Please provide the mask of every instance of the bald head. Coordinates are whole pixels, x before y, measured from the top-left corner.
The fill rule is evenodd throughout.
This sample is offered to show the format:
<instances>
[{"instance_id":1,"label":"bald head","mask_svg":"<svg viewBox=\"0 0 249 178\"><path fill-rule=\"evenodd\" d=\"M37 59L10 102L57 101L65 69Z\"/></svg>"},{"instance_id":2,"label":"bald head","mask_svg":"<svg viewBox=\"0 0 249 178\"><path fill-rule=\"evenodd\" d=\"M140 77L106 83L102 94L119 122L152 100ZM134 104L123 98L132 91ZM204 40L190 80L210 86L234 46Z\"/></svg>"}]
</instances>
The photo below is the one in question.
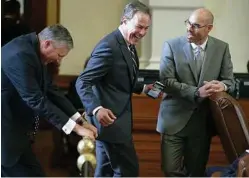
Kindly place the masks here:
<instances>
[{"instance_id":1,"label":"bald head","mask_svg":"<svg viewBox=\"0 0 249 178\"><path fill-rule=\"evenodd\" d=\"M187 37L189 42L199 45L203 44L207 38L209 33L212 29L213 28L213 24L214 16L208 9L202 8L199 9L195 10L190 16L188 20L186 21L187 33Z\"/></svg>"},{"instance_id":2,"label":"bald head","mask_svg":"<svg viewBox=\"0 0 249 178\"><path fill-rule=\"evenodd\" d=\"M191 14L190 18L198 19L197 21L207 24L213 24L214 18L213 14L208 9L202 8L200 8L196 10Z\"/></svg>"}]
</instances>

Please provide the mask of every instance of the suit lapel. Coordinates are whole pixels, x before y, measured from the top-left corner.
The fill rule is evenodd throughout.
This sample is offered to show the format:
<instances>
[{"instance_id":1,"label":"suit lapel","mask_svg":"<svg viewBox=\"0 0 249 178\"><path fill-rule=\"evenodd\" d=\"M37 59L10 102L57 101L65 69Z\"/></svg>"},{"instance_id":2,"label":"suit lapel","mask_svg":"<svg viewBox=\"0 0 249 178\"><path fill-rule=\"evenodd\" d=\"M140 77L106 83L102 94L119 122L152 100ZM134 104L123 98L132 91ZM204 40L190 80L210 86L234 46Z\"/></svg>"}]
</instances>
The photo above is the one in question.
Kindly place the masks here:
<instances>
[{"instance_id":1,"label":"suit lapel","mask_svg":"<svg viewBox=\"0 0 249 178\"><path fill-rule=\"evenodd\" d=\"M121 45L121 50L124 57L124 59L127 65L129 72L130 80L133 81L133 64L132 62L130 53L126 45Z\"/></svg>"},{"instance_id":2,"label":"suit lapel","mask_svg":"<svg viewBox=\"0 0 249 178\"><path fill-rule=\"evenodd\" d=\"M196 68L194 61L194 57L190 43L186 43L183 47L183 49L188 61L188 64L194 77L196 84L198 83Z\"/></svg>"},{"instance_id":3,"label":"suit lapel","mask_svg":"<svg viewBox=\"0 0 249 178\"><path fill-rule=\"evenodd\" d=\"M30 36L31 40L31 41L34 47L35 52L36 51L38 67L39 68L38 71L37 71L40 77L38 80L39 81L41 82L39 83L41 88L42 92L45 92L46 90L45 75L45 70L44 72L45 68L44 65L42 63L40 56L40 49L38 37L37 38L35 31L33 34L32 32Z\"/></svg>"},{"instance_id":4,"label":"suit lapel","mask_svg":"<svg viewBox=\"0 0 249 178\"><path fill-rule=\"evenodd\" d=\"M48 72L49 72L47 66L43 66L42 68L43 74L42 76L43 80L42 78L43 82L43 91L46 92L47 90L48 85L47 84L48 80L47 82L48 78L48 75L50 75ZM52 80L52 77L54 76L51 76L51 80ZM54 81L51 81L51 83L52 82Z\"/></svg>"},{"instance_id":5,"label":"suit lapel","mask_svg":"<svg viewBox=\"0 0 249 178\"><path fill-rule=\"evenodd\" d=\"M130 52L124 39L120 31L117 29L115 32L115 34L120 45L120 48L123 55L123 59L124 59L127 65L130 81L131 79L131 84L133 84L133 65Z\"/></svg>"},{"instance_id":6,"label":"suit lapel","mask_svg":"<svg viewBox=\"0 0 249 178\"><path fill-rule=\"evenodd\" d=\"M203 63L201 72L198 84L198 86L201 86L205 77L206 72L207 74L207 68L208 70L211 61L213 57L214 53L216 49L214 45L215 45L215 44L212 39L213 38L209 37L206 48L205 55Z\"/></svg>"}]
</instances>

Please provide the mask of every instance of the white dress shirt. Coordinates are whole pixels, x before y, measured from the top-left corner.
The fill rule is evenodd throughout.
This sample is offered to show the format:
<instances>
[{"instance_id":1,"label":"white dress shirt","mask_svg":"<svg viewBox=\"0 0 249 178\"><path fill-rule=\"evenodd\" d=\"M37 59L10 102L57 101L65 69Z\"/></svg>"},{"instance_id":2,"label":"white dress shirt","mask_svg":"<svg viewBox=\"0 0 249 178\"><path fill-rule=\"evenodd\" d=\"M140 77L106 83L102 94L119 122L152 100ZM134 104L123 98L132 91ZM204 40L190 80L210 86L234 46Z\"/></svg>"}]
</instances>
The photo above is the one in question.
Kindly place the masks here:
<instances>
[{"instance_id":1,"label":"white dress shirt","mask_svg":"<svg viewBox=\"0 0 249 178\"><path fill-rule=\"evenodd\" d=\"M70 117L68 121L62 128L62 130L66 133L64 134L68 134L67 135L71 133L74 128L76 124L77 119L81 117L80 113L78 112L77 112L72 116Z\"/></svg>"}]
</instances>

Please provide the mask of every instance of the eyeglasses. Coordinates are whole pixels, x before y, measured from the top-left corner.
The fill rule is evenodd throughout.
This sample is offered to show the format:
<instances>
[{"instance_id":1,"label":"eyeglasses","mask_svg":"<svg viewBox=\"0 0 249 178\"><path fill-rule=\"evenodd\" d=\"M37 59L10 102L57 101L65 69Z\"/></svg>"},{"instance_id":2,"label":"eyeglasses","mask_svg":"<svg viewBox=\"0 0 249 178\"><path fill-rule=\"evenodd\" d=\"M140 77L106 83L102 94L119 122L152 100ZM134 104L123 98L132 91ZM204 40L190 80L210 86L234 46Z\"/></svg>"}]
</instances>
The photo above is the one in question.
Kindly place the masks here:
<instances>
[{"instance_id":1,"label":"eyeglasses","mask_svg":"<svg viewBox=\"0 0 249 178\"><path fill-rule=\"evenodd\" d=\"M194 28L192 29L197 30L204 27L209 26L207 25L211 25L213 24L208 24L201 26L200 24L192 23L188 20L185 20L184 22L187 28Z\"/></svg>"}]
</instances>

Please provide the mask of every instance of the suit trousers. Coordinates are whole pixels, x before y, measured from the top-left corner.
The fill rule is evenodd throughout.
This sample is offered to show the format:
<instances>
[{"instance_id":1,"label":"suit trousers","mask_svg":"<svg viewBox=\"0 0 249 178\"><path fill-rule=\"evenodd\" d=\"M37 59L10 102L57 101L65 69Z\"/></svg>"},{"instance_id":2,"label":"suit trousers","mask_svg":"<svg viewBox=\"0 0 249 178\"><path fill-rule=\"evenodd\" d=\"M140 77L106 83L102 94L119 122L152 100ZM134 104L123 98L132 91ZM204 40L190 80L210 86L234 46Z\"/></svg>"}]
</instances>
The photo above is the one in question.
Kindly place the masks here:
<instances>
[{"instance_id":1,"label":"suit trousers","mask_svg":"<svg viewBox=\"0 0 249 178\"><path fill-rule=\"evenodd\" d=\"M161 147L162 165L162 169L164 172L165 176L172 177L199 177L204 176L205 172L206 165L209 157L209 153L211 138L211 134L209 134L207 124L207 118L200 117L199 111L197 109L193 114L184 128L179 132L173 135L162 134Z\"/></svg>"},{"instance_id":2,"label":"suit trousers","mask_svg":"<svg viewBox=\"0 0 249 178\"><path fill-rule=\"evenodd\" d=\"M95 174L94 177L138 177L139 171L139 167L138 160L134 146L133 142L132 141L125 143L111 143L97 140L96 143L96 152L97 166L95 170Z\"/></svg>"},{"instance_id":3,"label":"suit trousers","mask_svg":"<svg viewBox=\"0 0 249 178\"><path fill-rule=\"evenodd\" d=\"M45 174L41 166L32 150L31 145L28 146L28 147L20 157L14 165L10 167L6 167L2 165L1 166L1 177L45 177Z\"/></svg>"}]
</instances>

